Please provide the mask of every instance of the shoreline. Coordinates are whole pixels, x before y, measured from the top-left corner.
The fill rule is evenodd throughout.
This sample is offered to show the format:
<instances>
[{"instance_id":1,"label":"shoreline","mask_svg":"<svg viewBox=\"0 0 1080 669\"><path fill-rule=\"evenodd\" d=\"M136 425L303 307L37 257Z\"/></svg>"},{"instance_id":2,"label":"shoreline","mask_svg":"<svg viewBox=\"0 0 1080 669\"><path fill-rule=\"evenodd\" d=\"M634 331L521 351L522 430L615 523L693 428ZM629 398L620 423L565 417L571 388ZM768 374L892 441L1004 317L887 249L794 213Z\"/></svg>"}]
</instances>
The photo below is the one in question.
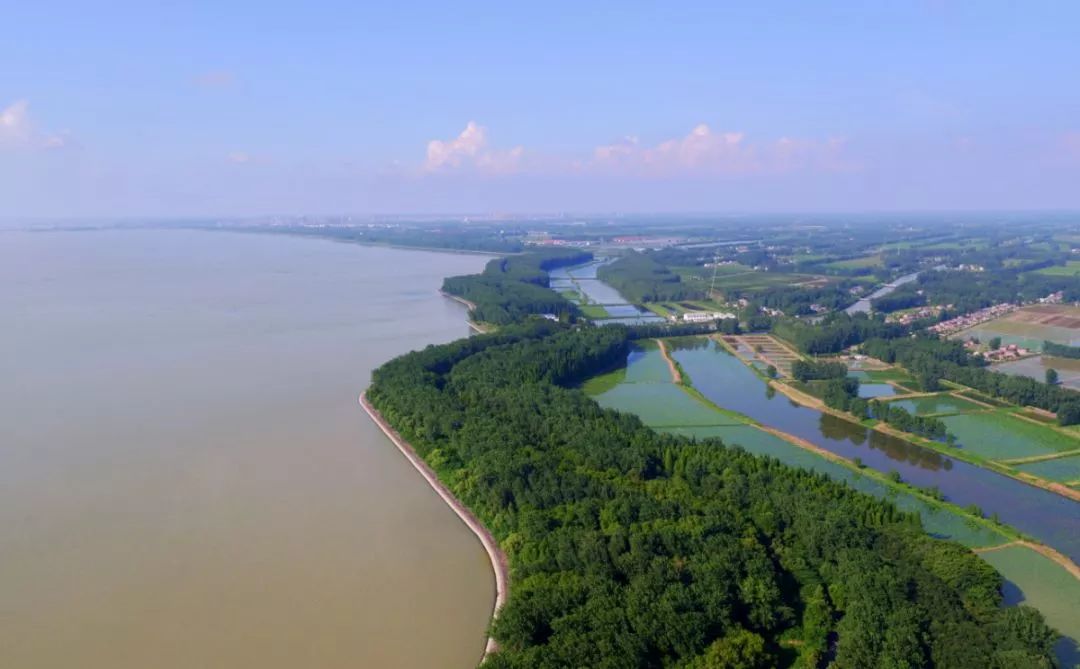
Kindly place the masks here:
<instances>
[{"instance_id":1,"label":"shoreline","mask_svg":"<svg viewBox=\"0 0 1080 669\"><path fill-rule=\"evenodd\" d=\"M469 316L476 308L475 303L458 296L454 295L442 290L438 290L439 294L445 298L452 300L461 304L469 310ZM468 327L478 334L485 334L490 331L470 318L466 320Z\"/></svg>"},{"instance_id":2,"label":"shoreline","mask_svg":"<svg viewBox=\"0 0 1080 669\"><path fill-rule=\"evenodd\" d=\"M492 622L496 619L507 598L509 589L509 566L507 557L491 533L479 520L439 479L433 469L418 455L413 447L383 418L381 414L368 400L365 391L358 396L359 403L375 423L446 504L480 541L489 559L495 578L496 593L491 618ZM481 662L498 650L498 645L494 638L488 635Z\"/></svg>"}]
</instances>

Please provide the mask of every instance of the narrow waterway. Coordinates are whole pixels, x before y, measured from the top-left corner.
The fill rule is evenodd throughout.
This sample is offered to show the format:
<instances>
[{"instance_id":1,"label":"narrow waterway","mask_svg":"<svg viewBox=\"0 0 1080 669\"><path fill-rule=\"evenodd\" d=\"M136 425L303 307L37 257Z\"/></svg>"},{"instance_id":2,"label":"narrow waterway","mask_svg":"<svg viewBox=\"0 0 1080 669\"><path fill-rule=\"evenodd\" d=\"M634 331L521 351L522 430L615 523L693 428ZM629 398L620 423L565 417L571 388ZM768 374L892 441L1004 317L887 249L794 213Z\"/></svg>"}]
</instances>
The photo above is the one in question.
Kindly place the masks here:
<instances>
[{"instance_id":1,"label":"narrow waterway","mask_svg":"<svg viewBox=\"0 0 1080 669\"><path fill-rule=\"evenodd\" d=\"M614 258L604 257L583 264L553 269L549 274L551 288L557 292L572 291L577 292L589 303L603 306L609 317L593 321L599 324L612 323L632 324L663 321L661 317L639 308L624 298L616 289L597 278L597 271L602 265L612 262Z\"/></svg>"},{"instance_id":2,"label":"narrow waterway","mask_svg":"<svg viewBox=\"0 0 1080 669\"><path fill-rule=\"evenodd\" d=\"M468 335L465 309L436 293L444 276L479 271L486 257L377 248L277 235L154 230L146 231L0 232L0 379L0 666L9 667L111 669L437 667L474 667L482 655L494 594L492 567L479 543L355 402L374 368L397 354Z\"/></svg>"}]
</instances>

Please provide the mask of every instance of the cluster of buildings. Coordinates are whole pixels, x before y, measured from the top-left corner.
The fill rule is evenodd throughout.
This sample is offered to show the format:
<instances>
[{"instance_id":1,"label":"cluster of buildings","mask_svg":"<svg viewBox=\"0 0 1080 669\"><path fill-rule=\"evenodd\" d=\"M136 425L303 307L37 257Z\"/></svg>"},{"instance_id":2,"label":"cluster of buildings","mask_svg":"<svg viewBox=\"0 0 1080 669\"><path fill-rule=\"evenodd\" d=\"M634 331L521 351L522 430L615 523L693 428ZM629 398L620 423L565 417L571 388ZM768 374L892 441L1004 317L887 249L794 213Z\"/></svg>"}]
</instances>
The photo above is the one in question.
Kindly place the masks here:
<instances>
[{"instance_id":1,"label":"cluster of buildings","mask_svg":"<svg viewBox=\"0 0 1080 669\"><path fill-rule=\"evenodd\" d=\"M991 362L1000 362L1020 359L1032 355L1033 351L1019 346L1015 344L1009 344L993 350L978 351L979 344L972 340L967 340L964 345L966 349L973 352L974 355L981 357Z\"/></svg>"},{"instance_id":2,"label":"cluster of buildings","mask_svg":"<svg viewBox=\"0 0 1080 669\"><path fill-rule=\"evenodd\" d=\"M906 325L910 324L915 321L930 318L936 318L941 312L944 307L936 305L934 306L926 306L899 313L889 314L886 318L886 322L894 322ZM953 306L949 305L946 309Z\"/></svg>"},{"instance_id":3,"label":"cluster of buildings","mask_svg":"<svg viewBox=\"0 0 1080 669\"><path fill-rule=\"evenodd\" d=\"M943 336L948 335L976 326L980 324L1003 316L1016 310L1018 306L1011 303L1002 303L942 322L930 327L930 331Z\"/></svg>"}]
</instances>

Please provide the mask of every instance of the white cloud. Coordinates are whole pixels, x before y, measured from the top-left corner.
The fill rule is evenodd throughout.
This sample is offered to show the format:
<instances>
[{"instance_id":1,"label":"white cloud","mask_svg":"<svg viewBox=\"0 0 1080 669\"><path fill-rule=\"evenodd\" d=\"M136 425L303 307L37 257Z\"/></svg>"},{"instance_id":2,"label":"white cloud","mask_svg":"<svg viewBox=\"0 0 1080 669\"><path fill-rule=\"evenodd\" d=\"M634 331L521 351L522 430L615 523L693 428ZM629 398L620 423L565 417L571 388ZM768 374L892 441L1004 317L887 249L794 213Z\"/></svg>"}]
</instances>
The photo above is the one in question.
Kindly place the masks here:
<instances>
[{"instance_id":1,"label":"white cloud","mask_svg":"<svg viewBox=\"0 0 1080 669\"><path fill-rule=\"evenodd\" d=\"M59 133L45 133L38 129L29 114L29 104L27 100L21 98L0 111L0 148L43 149L48 150L64 148L73 145L73 140L67 131Z\"/></svg>"},{"instance_id":2,"label":"white cloud","mask_svg":"<svg viewBox=\"0 0 1080 669\"><path fill-rule=\"evenodd\" d=\"M489 148L486 135L486 129L470 120L464 129L456 138L449 140L432 140L428 142L424 169L429 172L445 171L452 169L473 169L488 173L508 173L516 171L519 167L524 153L523 147L519 146L509 150L497 150Z\"/></svg>"},{"instance_id":3,"label":"white cloud","mask_svg":"<svg viewBox=\"0 0 1080 669\"><path fill-rule=\"evenodd\" d=\"M844 140L836 138L823 141L794 139L784 137L774 141L758 143L749 142L742 132L714 132L707 124L699 124L684 136L663 141L652 147L643 147L636 138L630 137L615 143L596 147L593 152L591 167L604 171L629 172L647 176L686 175L732 175L771 174L806 169L838 170L849 166L841 158Z\"/></svg>"},{"instance_id":4,"label":"white cloud","mask_svg":"<svg viewBox=\"0 0 1080 669\"><path fill-rule=\"evenodd\" d=\"M229 162L237 164L244 164L252 161L252 157L248 152L236 151L228 154L227 159Z\"/></svg>"},{"instance_id":5,"label":"white cloud","mask_svg":"<svg viewBox=\"0 0 1080 669\"><path fill-rule=\"evenodd\" d=\"M26 142L29 138L31 131L28 113L28 101L19 99L0 112L0 142L7 144L14 144Z\"/></svg>"}]
</instances>

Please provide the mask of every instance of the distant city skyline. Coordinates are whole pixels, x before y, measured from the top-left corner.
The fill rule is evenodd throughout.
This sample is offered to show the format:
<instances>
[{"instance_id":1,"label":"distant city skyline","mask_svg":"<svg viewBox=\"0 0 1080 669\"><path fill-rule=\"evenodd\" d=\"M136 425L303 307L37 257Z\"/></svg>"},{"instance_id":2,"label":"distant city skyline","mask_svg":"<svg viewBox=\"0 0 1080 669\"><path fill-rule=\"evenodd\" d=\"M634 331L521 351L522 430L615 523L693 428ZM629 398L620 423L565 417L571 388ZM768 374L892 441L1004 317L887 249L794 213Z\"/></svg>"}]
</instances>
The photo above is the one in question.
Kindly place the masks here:
<instances>
[{"instance_id":1,"label":"distant city skyline","mask_svg":"<svg viewBox=\"0 0 1080 669\"><path fill-rule=\"evenodd\" d=\"M650 3L547 3L533 7L484 2L450 7L435 3L321 3L301 8L249 3L196 3L164 8L126 1L92 9L77 2L23 3L4 9L0 39L0 217L199 217L309 214L635 212L759 212L1080 209L1080 43L1074 38L1080 10L1076 3L924 2L867 7L856 3L777 3L767 7L694 2L672 7Z\"/></svg>"}]
</instances>

